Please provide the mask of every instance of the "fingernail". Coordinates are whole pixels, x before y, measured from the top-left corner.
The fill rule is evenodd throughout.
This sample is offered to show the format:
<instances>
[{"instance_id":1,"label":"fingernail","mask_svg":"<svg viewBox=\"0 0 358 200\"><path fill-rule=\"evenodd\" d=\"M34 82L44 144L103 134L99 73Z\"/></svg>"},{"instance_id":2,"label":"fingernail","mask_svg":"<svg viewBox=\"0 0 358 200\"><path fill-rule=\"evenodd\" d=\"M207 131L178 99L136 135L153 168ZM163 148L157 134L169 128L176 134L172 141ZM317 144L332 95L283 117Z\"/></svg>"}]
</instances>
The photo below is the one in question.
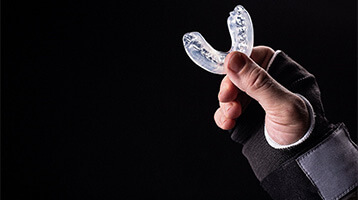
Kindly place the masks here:
<instances>
[{"instance_id":1,"label":"fingernail","mask_svg":"<svg viewBox=\"0 0 358 200\"><path fill-rule=\"evenodd\" d=\"M245 64L246 63L245 59L242 55L241 53L236 52L230 59L228 66L233 72L238 73L242 68Z\"/></svg>"}]
</instances>

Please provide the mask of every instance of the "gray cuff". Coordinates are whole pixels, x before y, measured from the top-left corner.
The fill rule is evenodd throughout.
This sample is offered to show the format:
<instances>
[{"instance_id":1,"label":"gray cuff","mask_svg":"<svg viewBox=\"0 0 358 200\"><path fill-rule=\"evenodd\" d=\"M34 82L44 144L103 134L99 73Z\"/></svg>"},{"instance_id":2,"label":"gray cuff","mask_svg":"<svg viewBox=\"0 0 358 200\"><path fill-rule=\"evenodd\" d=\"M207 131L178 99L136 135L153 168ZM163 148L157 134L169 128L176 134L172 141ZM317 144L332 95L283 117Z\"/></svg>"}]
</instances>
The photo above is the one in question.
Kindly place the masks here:
<instances>
[{"instance_id":1,"label":"gray cuff","mask_svg":"<svg viewBox=\"0 0 358 200\"><path fill-rule=\"evenodd\" d=\"M358 152L357 147L351 140L347 131L344 126L340 127L327 138L315 147L299 157L296 160L299 166L309 179L313 185L317 187L320 196L324 199L339 199L348 193L358 185L357 177L358 173Z\"/></svg>"}]
</instances>

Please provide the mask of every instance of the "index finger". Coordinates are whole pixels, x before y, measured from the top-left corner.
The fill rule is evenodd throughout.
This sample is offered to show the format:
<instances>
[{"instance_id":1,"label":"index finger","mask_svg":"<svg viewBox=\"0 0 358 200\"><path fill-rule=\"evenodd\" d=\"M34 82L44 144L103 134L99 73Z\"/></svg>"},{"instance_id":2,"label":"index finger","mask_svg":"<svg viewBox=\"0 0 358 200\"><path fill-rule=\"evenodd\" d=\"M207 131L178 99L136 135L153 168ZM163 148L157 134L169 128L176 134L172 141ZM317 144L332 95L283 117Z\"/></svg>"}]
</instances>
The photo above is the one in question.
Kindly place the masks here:
<instances>
[{"instance_id":1,"label":"index finger","mask_svg":"<svg viewBox=\"0 0 358 200\"><path fill-rule=\"evenodd\" d=\"M239 90L231 81L228 77L229 76L225 76L222 81L220 86L220 90L218 96L220 102L228 102L233 101L236 99L239 92Z\"/></svg>"}]
</instances>

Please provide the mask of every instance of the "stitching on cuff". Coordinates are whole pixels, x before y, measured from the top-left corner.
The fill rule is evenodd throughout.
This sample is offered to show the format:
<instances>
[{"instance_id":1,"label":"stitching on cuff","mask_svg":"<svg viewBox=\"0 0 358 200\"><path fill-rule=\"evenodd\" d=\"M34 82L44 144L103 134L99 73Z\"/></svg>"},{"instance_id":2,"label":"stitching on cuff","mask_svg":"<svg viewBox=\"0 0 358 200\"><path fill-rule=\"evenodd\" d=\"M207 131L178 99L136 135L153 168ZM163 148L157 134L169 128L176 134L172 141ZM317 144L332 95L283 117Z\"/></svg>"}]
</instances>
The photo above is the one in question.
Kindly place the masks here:
<instances>
[{"instance_id":1,"label":"stitching on cuff","mask_svg":"<svg viewBox=\"0 0 358 200\"><path fill-rule=\"evenodd\" d=\"M339 132L343 130L344 133L341 134L344 134L348 139L349 143L353 145L354 148L357 148L355 144L351 139L347 130L343 123L341 123L330 135L313 148L308 151L307 152L296 159L296 162L299 166L306 176L315 187L318 188L318 193L321 197L322 199L326 199L322 193L321 189L318 186L314 180L314 179L310 173L306 168L301 161L312 154L313 153L322 146L328 141L340 134ZM358 186L358 182L356 181L348 186L347 186L345 190L336 195L331 199L339 199L344 196L348 194L351 190Z\"/></svg>"}]
</instances>

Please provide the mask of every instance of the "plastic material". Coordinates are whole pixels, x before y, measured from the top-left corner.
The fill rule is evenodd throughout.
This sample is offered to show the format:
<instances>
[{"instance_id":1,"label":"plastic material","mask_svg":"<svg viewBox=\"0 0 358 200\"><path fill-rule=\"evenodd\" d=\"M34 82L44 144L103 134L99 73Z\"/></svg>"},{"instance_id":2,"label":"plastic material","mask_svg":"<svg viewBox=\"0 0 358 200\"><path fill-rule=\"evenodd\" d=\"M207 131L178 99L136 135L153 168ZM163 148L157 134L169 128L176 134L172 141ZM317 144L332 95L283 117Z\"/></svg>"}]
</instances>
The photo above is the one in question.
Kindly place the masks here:
<instances>
[{"instance_id":1,"label":"plastic material","mask_svg":"<svg viewBox=\"0 0 358 200\"><path fill-rule=\"evenodd\" d=\"M217 74L225 74L224 63L224 59L230 52L235 51L239 51L246 54L246 55L250 56L253 46L253 27L251 19L248 12L240 5L235 7L234 11L230 12L230 15L227 20L228 28L230 33L232 44L231 48L228 52L224 52L218 51L211 47L211 45L207 43L202 35L198 32L194 32L186 33L183 37L183 41L184 47L188 55L193 61L195 63L204 69L210 72Z\"/></svg>"}]
</instances>

